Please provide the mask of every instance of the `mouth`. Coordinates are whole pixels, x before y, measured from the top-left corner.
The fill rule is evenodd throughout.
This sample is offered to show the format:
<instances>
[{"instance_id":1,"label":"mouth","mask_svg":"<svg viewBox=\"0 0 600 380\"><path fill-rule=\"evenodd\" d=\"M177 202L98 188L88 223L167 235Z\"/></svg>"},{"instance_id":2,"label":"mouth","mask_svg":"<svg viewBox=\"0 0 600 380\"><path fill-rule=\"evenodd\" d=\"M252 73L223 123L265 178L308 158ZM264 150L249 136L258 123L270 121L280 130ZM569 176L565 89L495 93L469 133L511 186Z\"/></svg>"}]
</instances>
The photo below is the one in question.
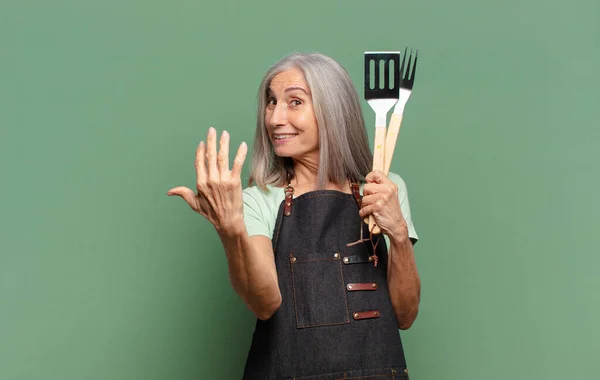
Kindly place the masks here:
<instances>
[{"instance_id":1,"label":"mouth","mask_svg":"<svg viewBox=\"0 0 600 380\"><path fill-rule=\"evenodd\" d=\"M285 141L290 140L297 136L298 134L296 133L294 134L275 134L273 135L273 139L276 141Z\"/></svg>"}]
</instances>

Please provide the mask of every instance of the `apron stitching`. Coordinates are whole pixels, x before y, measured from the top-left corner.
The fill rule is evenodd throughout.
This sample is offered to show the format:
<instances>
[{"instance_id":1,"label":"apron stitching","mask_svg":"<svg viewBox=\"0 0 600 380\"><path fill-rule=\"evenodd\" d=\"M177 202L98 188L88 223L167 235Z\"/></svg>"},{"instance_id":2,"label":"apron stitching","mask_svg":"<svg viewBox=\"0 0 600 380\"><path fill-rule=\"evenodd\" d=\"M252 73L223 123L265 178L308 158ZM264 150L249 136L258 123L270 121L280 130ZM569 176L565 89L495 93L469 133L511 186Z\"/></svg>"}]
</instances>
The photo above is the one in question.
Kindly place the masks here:
<instances>
[{"instance_id":1,"label":"apron stitching","mask_svg":"<svg viewBox=\"0 0 600 380\"><path fill-rule=\"evenodd\" d=\"M292 279L292 283L294 302L294 307L296 319L297 326L300 326L298 316L296 297L296 293L294 275L294 269L293 264L290 259L290 266ZM290 258L294 256L291 253L290 252Z\"/></svg>"},{"instance_id":2,"label":"apron stitching","mask_svg":"<svg viewBox=\"0 0 600 380\"><path fill-rule=\"evenodd\" d=\"M278 241L282 223L283 222L283 218L278 217L277 220L278 220L278 224L276 226L273 242L273 246L274 252L275 254L275 249L277 246ZM283 211L283 208L282 210L280 213L284 212ZM286 201L284 199L284 201L282 203Z\"/></svg>"},{"instance_id":3,"label":"apron stitching","mask_svg":"<svg viewBox=\"0 0 600 380\"><path fill-rule=\"evenodd\" d=\"M343 274L343 268L341 260L339 262L340 268L340 272L341 274L343 291L345 304L346 306L346 310L348 323L350 322L349 313L349 311L347 297L345 286L345 282Z\"/></svg>"},{"instance_id":4,"label":"apron stitching","mask_svg":"<svg viewBox=\"0 0 600 380\"><path fill-rule=\"evenodd\" d=\"M296 263L303 263L313 261L340 261L335 259L329 258L320 258L318 259L314 259L300 260L296 260Z\"/></svg>"},{"instance_id":5,"label":"apron stitching","mask_svg":"<svg viewBox=\"0 0 600 380\"><path fill-rule=\"evenodd\" d=\"M371 375L365 376L349 377L345 379L363 379L367 378L384 377L388 377L391 375L385 374L381 374L377 375Z\"/></svg>"},{"instance_id":6,"label":"apron stitching","mask_svg":"<svg viewBox=\"0 0 600 380\"><path fill-rule=\"evenodd\" d=\"M332 197L331 196L343 199L345 199L349 196L352 196L352 194L344 193L339 193L319 194L313 194L305 193L306 195L307 196L301 195L296 198L302 197L302 199L309 199L319 197L328 196Z\"/></svg>"},{"instance_id":7,"label":"apron stitching","mask_svg":"<svg viewBox=\"0 0 600 380\"><path fill-rule=\"evenodd\" d=\"M342 322L332 323L326 324L308 325L298 325L298 328L310 328L314 327L331 326L335 326L339 325L348 324L351 322L349 321L346 321Z\"/></svg>"}]
</instances>

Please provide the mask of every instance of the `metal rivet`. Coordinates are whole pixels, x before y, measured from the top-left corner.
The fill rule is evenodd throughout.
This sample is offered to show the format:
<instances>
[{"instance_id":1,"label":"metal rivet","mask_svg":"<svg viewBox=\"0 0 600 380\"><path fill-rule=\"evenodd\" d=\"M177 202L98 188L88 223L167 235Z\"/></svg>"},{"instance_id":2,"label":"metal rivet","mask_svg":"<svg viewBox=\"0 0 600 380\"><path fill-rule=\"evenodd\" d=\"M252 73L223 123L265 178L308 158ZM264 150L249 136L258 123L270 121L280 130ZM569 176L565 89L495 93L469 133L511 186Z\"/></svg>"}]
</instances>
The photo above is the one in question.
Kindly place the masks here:
<instances>
[{"instance_id":1,"label":"metal rivet","mask_svg":"<svg viewBox=\"0 0 600 380\"><path fill-rule=\"evenodd\" d=\"M374 314L377 318L379 316L379 312L376 311Z\"/></svg>"},{"instance_id":2,"label":"metal rivet","mask_svg":"<svg viewBox=\"0 0 600 380\"><path fill-rule=\"evenodd\" d=\"M370 256L369 258L369 262L372 262L374 260L373 256Z\"/></svg>"},{"instance_id":3,"label":"metal rivet","mask_svg":"<svg viewBox=\"0 0 600 380\"><path fill-rule=\"evenodd\" d=\"M391 372L393 373L391 374L396 374L397 373L396 369L392 368Z\"/></svg>"},{"instance_id":4,"label":"metal rivet","mask_svg":"<svg viewBox=\"0 0 600 380\"><path fill-rule=\"evenodd\" d=\"M377 284L373 283L372 286L373 288L377 288Z\"/></svg>"},{"instance_id":5,"label":"metal rivet","mask_svg":"<svg viewBox=\"0 0 600 380\"><path fill-rule=\"evenodd\" d=\"M348 289L352 289L353 287L353 286L349 284L347 287Z\"/></svg>"},{"instance_id":6,"label":"metal rivet","mask_svg":"<svg viewBox=\"0 0 600 380\"><path fill-rule=\"evenodd\" d=\"M407 374L408 374L408 370L406 369L404 369L404 373Z\"/></svg>"},{"instance_id":7,"label":"metal rivet","mask_svg":"<svg viewBox=\"0 0 600 380\"><path fill-rule=\"evenodd\" d=\"M292 257L291 260L292 262L296 262L297 258L296 257Z\"/></svg>"},{"instance_id":8,"label":"metal rivet","mask_svg":"<svg viewBox=\"0 0 600 380\"><path fill-rule=\"evenodd\" d=\"M291 215L291 212L286 212L285 215L287 216Z\"/></svg>"},{"instance_id":9,"label":"metal rivet","mask_svg":"<svg viewBox=\"0 0 600 380\"><path fill-rule=\"evenodd\" d=\"M345 262L343 263L348 263L349 261L348 257L344 257L343 261Z\"/></svg>"},{"instance_id":10,"label":"metal rivet","mask_svg":"<svg viewBox=\"0 0 600 380\"><path fill-rule=\"evenodd\" d=\"M336 252L334 255L334 258L338 258L339 256L338 252L337 254Z\"/></svg>"},{"instance_id":11,"label":"metal rivet","mask_svg":"<svg viewBox=\"0 0 600 380\"><path fill-rule=\"evenodd\" d=\"M287 201L286 206L291 206L291 204L292 203L288 202Z\"/></svg>"},{"instance_id":12,"label":"metal rivet","mask_svg":"<svg viewBox=\"0 0 600 380\"><path fill-rule=\"evenodd\" d=\"M354 318L358 318L359 317L358 313L355 313L354 316Z\"/></svg>"}]
</instances>

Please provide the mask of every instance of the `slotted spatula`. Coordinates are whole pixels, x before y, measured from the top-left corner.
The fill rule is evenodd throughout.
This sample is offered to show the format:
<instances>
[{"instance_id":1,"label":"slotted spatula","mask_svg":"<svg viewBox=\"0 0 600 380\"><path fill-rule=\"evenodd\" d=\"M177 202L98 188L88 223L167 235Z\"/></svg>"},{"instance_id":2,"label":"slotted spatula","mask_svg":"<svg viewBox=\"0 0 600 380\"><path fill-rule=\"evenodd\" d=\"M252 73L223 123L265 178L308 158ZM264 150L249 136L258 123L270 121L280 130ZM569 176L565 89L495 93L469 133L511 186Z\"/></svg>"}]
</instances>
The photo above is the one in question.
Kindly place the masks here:
<instances>
[{"instance_id":1,"label":"slotted spatula","mask_svg":"<svg viewBox=\"0 0 600 380\"><path fill-rule=\"evenodd\" d=\"M384 171L385 145L386 134L387 114L398 100L399 96L399 85L400 77L398 74L398 69L400 61L400 51L369 51L364 53L364 80L364 92L366 100L376 114L375 127L375 133L373 157L373 170L377 170ZM380 233L380 229L375 223L372 214L369 218L369 230L375 234Z\"/></svg>"}]
</instances>

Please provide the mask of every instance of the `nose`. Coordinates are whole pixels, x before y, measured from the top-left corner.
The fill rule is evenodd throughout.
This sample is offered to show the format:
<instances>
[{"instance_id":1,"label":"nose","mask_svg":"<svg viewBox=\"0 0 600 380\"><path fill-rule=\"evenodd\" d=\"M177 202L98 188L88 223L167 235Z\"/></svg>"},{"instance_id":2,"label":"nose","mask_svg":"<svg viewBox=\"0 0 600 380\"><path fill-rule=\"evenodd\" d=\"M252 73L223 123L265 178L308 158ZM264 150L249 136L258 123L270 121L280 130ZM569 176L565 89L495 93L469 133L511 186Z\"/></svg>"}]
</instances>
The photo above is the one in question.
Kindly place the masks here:
<instances>
[{"instance_id":1,"label":"nose","mask_svg":"<svg viewBox=\"0 0 600 380\"><path fill-rule=\"evenodd\" d=\"M287 124L287 111L285 103L277 103L272 111L268 121L270 126L273 127L281 126Z\"/></svg>"}]
</instances>

